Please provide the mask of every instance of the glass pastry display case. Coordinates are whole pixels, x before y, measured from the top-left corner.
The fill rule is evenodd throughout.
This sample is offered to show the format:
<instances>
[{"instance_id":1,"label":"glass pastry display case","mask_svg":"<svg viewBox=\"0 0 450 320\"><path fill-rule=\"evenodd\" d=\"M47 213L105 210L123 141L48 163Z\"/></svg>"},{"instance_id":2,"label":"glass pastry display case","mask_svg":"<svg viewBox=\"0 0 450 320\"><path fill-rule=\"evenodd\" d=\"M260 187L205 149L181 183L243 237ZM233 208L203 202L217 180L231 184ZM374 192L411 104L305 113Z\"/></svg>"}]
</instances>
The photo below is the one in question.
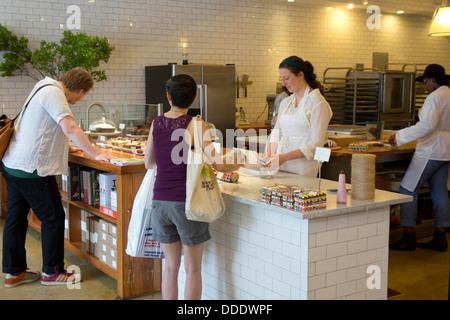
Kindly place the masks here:
<instances>
[{"instance_id":1,"label":"glass pastry display case","mask_svg":"<svg viewBox=\"0 0 450 320\"><path fill-rule=\"evenodd\" d=\"M80 101L71 107L75 120L85 132L91 142L102 147L108 147L117 150L132 153L143 153L153 119L162 112L162 105L156 104L136 104Z\"/></svg>"}]
</instances>

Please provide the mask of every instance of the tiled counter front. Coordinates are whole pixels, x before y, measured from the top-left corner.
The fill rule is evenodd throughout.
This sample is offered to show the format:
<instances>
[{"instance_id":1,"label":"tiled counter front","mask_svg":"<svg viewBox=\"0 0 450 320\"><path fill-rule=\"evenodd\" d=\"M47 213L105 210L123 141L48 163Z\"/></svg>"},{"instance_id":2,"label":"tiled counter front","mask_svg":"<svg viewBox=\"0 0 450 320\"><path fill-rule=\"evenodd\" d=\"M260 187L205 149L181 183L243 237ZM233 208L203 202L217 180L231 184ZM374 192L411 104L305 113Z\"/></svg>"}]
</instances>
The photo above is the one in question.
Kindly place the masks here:
<instances>
[{"instance_id":1,"label":"tiled counter front","mask_svg":"<svg viewBox=\"0 0 450 320\"><path fill-rule=\"evenodd\" d=\"M246 191L243 185L238 186L222 185L227 206L227 211L223 217L210 225L212 240L205 244L203 263L203 299L288 299L303 300L326 299L387 299L388 248L389 230L389 204L410 201L407 197L377 190L378 201L372 201L362 205L358 203L336 206L335 195L329 194L327 210L311 214L302 214L262 203L249 198L257 197L259 184L271 184L265 180L244 177L242 184L250 183L253 187L253 196L242 197L233 195L238 191ZM184 297L184 269L181 267L179 284L180 298ZM336 187L335 182L325 182L325 188Z\"/></svg>"}]
</instances>

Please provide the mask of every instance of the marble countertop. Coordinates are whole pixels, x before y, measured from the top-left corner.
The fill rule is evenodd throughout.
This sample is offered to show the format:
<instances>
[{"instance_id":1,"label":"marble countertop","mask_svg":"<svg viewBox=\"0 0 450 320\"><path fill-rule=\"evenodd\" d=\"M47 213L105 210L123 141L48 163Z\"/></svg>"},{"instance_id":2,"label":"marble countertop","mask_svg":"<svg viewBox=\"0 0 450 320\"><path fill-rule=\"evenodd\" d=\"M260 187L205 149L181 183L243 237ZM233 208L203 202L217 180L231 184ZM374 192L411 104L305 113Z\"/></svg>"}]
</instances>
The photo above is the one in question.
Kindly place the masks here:
<instances>
[{"instance_id":1,"label":"marble countertop","mask_svg":"<svg viewBox=\"0 0 450 320\"><path fill-rule=\"evenodd\" d=\"M359 212L364 212L370 209L375 209L383 207L412 201L412 197L397 193L380 190L375 190L375 198L372 200L356 200L351 198L351 191L348 191L347 198L347 204L337 204L336 200L338 183L335 181L321 179L321 191L327 192L327 205L326 209L321 209L306 213L291 210L262 202L262 188L265 186L274 186L275 184L296 185L302 188L313 190L318 190L319 184L319 180L315 178L310 178L290 173L280 171L270 179L266 179L260 178L256 172L241 168L239 172L240 175L238 183L219 182L222 191L225 199L229 197L236 201L259 207L263 210L269 209L283 214L296 215L300 218L307 219L315 219ZM351 185L347 183L347 189L351 189Z\"/></svg>"}]
</instances>

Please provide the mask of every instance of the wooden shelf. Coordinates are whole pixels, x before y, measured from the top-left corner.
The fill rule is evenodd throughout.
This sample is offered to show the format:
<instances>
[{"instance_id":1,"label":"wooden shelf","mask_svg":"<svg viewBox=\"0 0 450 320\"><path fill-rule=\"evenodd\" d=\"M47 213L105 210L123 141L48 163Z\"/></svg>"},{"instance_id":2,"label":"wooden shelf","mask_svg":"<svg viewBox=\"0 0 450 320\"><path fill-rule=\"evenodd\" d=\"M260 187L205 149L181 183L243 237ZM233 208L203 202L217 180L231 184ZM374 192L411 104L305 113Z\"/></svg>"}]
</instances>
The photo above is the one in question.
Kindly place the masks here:
<instances>
[{"instance_id":1,"label":"wooden shelf","mask_svg":"<svg viewBox=\"0 0 450 320\"><path fill-rule=\"evenodd\" d=\"M71 201L67 200L67 193L61 190L60 189L60 193L63 201L67 203L77 207L83 210L93 214L101 218L109 221L115 224L117 224L117 219L114 218L110 216L106 215L101 212L99 207L90 206L84 202L80 201Z\"/></svg>"},{"instance_id":2,"label":"wooden shelf","mask_svg":"<svg viewBox=\"0 0 450 320\"><path fill-rule=\"evenodd\" d=\"M87 262L91 264L101 271L105 273L113 278L117 280L118 276L118 272L101 261L87 250L86 246L83 242L79 241L70 242L66 240L64 245L66 249L73 253Z\"/></svg>"}]
</instances>

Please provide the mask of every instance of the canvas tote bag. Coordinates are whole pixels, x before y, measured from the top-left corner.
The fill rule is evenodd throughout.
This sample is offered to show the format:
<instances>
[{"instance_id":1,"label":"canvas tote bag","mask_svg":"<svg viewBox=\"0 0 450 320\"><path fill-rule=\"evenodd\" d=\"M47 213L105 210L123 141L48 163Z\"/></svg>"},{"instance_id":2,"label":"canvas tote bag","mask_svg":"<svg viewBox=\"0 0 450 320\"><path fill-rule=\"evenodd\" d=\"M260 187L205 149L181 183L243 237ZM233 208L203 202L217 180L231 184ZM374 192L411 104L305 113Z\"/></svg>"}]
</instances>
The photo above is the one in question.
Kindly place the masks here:
<instances>
[{"instance_id":1,"label":"canvas tote bag","mask_svg":"<svg viewBox=\"0 0 450 320\"><path fill-rule=\"evenodd\" d=\"M206 222L212 222L221 217L226 209L222 194L215 175L211 166L206 162L206 158L202 151L201 136L202 132L199 119L193 118L191 122L190 137L191 135L189 150L188 148L187 167L186 192L186 207L185 212L188 220ZM192 146L192 139L194 143Z\"/></svg>"}]
</instances>

